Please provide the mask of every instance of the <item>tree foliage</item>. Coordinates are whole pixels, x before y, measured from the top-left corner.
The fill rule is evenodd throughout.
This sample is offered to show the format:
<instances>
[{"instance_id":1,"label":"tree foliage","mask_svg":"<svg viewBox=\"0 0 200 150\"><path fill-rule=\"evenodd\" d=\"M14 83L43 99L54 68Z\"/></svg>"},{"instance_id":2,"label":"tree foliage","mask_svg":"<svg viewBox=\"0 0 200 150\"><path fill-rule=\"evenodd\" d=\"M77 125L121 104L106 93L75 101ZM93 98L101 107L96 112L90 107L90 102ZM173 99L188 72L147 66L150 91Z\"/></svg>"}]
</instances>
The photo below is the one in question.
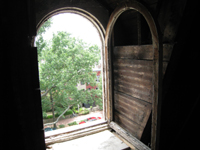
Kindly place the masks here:
<instances>
[{"instance_id":1,"label":"tree foliage","mask_svg":"<svg viewBox=\"0 0 200 150\"><path fill-rule=\"evenodd\" d=\"M83 90L78 90L76 85L81 81L85 83L89 83L92 85L96 85L95 78L96 80L96 73L92 72L92 68L99 63L100 57L100 49L95 45L90 46L83 42L82 40L71 37L69 33L63 32L58 32L57 34L53 34L53 39L49 42L45 42L42 36L36 42L36 46L38 47L39 65L40 87L43 92L42 100L43 112L51 109L52 102L57 113L61 114L64 110L70 106L81 103L93 103L95 100L97 104L102 105L102 91L98 90L85 91ZM51 92L53 99L51 103L48 92ZM42 28L41 32L39 29L39 36L46 30ZM46 26L49 27L49 24Z\"/></svg>"},{"instance_id":2,"label":"tree foliage","mask_svg":"<svg viewBox=\"0 0 200 150\"><path fill-rule=\"evenodd\" d=\"M43 35L47 30L47 29L51 27L52 23L52 20L50 19L48 19L39 29L37 33L36 41L35 44L37 48L38 56L40 57L41 56L41 52L45 47L46 45L47 47L47 41L44 40Z\"/></svg>"}]
</instances>

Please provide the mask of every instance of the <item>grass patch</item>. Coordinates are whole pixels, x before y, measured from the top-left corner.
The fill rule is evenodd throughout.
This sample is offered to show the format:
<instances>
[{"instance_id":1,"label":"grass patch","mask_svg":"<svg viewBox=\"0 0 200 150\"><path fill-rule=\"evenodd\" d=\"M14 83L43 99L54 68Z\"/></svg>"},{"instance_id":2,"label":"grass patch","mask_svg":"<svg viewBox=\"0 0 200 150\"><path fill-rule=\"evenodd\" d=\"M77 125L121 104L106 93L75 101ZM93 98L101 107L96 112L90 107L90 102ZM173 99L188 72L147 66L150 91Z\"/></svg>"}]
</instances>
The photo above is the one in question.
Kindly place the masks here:
<instances>
[{"instance_id":1,"label":"grass patch","mask_svg":"<svg viewBox=\"0 0 200 150\"><path fill-rule=\"evenodd\" d=\"M53 117L53 115L51 114L49 115L45 112L43 112L43 119L52 119ZM67 110L63 116L64 118L64 116L73 114L73 112L70 108L68 111ZM60 113L56 113L55 116L55 117L59 117L61 114L62 113L58 114Z\"/></svg>"},{"instance_id":2,"label":"grass patch","mask_svg":"<svg viewBox=\"0 0 200 150\"><path fill-rule=\"evenodd\" d=\"M59 125L59 128L64 128L65 126L66 125L63 124Z\"/></svg>"},{"instance_id":3,"label":"grass patch","mask_svg":"<svg viewBox=\"0 0 200 150\"><path fill-rule=\"evenodd\" d=\"M78 114L84 115L89 114L89 110L87 109L83 110Z\"/></svg>"},{"instance_id":4,"label":"grass patch","mask_svg":"<svg viewBox=\"0 0 200 150\"><path fill-rule=\"evenodd\" d=\"M76 121L73 122L68 124L69 126L78 125Z\"/></svg>"}]
</instances>

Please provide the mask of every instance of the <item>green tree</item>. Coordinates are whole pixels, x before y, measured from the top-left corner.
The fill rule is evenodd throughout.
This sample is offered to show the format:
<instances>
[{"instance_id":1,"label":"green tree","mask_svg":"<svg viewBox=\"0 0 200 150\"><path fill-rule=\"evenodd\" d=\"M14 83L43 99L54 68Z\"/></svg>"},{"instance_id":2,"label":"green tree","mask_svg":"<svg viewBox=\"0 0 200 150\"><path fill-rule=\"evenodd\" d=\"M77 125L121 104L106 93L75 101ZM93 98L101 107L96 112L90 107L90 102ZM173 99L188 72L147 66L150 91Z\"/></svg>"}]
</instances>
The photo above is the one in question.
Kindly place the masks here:
<instances>
[{"instance_id":1,"label":"green tree","mask_svg":"<svg viewBox=\"0 0 200 150\"><path fill-rule=\"evenodd\" d=\"M48 29L51 27L52 23L52 19L48 19L39 29L37 33L36 41L35 44L37 48L38 55L40 58L42 50L46 47L44 46L47 46L47 41L44 40L43 35L47 30Z\"/></svg>"},{"instance_id":2,"label":"green tree","mask_svg":"<svg viewBox=\"0 0 200 150\"><path fill-rule=\"evenodd\" d=\"M46 110L47 109L51 108L55 119L54 108L60 115L64 111L68 110L71 106L83 103L98 101L103 100L100 96L100 92L93 90L90 91L78 90L76 86L80 81L87 83L89 82L92 86L96 85L96 73L93 73L92 68L97 65L100 59L100 49L95 45L89 46L81 40L71 37L69 33L63 32L59 32L53 35L52 41L45 45L45 46L41 51L41 55L39 55L39 61L40 88L45 91L42 95L42 102ZM48 105L51 104L51 106Z\"/></svg>"}]
</instances>

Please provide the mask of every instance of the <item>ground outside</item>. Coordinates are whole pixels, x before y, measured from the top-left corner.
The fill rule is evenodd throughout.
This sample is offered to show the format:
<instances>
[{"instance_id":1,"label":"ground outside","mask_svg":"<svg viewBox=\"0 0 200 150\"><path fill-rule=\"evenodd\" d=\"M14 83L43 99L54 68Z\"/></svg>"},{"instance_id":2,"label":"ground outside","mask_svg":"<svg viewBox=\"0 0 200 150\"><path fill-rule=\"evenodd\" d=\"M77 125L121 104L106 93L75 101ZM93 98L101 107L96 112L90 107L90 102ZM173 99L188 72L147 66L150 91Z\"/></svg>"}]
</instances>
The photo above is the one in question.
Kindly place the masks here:
<instances>
[{"instance_id":1,"label":"ground outside","mask_svg":"<svg viewBox=\"0 0 200 150\"><path fill-rule=\"evenodd\" d=\"M59 125L64 125L65 127L69 127L69 126L68 124L73 122L76 121L78 125L80 124L80 125L84 123L85 122L83 122L80 123L81 122L79 121L85 120L89 118L91 118L90 120L93 121L95 121L95 119L93 120L92 118L96 118L98 120L102 119L103 115L103 111L97 111L93 112L90 112L90 113L86 115L82 115L75 117L70 118L61 120L56 123L56 125L59 129ZM49 126L44 126L44 128L50 128L53 126L51 125ZM52 131L47 131L50 132Z\"/></svg>"}]
</instances>

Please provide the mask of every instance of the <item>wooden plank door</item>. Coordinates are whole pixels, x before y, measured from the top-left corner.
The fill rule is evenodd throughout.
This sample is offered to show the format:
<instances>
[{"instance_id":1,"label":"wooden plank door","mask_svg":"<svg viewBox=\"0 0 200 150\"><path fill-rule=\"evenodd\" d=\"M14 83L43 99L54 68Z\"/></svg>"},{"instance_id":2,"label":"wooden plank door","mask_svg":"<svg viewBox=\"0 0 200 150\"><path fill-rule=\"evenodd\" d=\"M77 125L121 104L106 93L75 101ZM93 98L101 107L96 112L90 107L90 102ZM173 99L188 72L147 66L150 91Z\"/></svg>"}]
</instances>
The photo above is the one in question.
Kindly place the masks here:
<instances>
[{"instance_id":1,"label":"wooden plank door","mask_svg":"<svg viewBox=\"0 0 200 150\"><path fill-rule=\"evenodd\" d=\"M140 139L144 129L146 125L152 111L151 140L151 147L153 150L158 149L157 145L159 136L157 131L159 127L159 109L161 94L162 66L162 48L160 43L156 26L152 16L148 10L140 3L135 1L136 2L127 3L115 9L111 16L106 30L105 43L106 77L106 84L107 88L106 93L107 99L107 119L111 127L123 137L139 149L149 149L146 145L146 147L140 143L138 147L137 143ZM129 10L135 10L142 14L146 21L150 29L151 33L152 41L152 45L133 46L120 46L116 47L112 45L112 39L113 28L117 20L122 13Z\"/></svg>"}]
</instances>

